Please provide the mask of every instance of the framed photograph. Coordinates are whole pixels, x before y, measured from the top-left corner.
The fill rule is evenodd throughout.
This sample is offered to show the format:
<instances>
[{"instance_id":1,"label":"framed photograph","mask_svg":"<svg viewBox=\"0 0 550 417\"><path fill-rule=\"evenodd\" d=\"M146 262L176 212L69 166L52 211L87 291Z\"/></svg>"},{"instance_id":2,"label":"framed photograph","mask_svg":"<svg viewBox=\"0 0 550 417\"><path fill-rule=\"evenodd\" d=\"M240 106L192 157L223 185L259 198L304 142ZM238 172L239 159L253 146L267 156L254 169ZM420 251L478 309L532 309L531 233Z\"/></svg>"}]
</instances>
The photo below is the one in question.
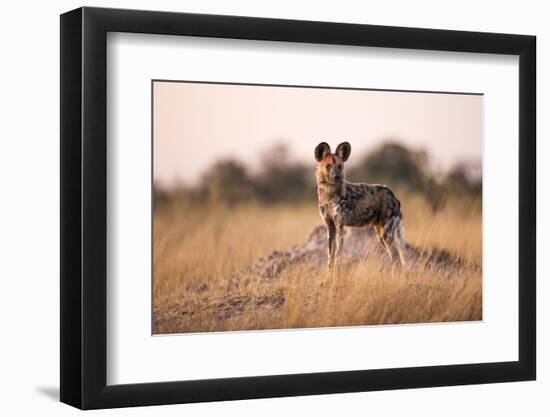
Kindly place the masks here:
<instances>
[{"instance_id":1,"label":"framed photograph","mask_svg":"<svg viewBox=\"0 0 550 417\"><path fill-rule=\"evenodd\" d=\"M224 16L93 8L82 8L61 15L61 401L82 409L103 408L534 380L536 375L536 247L535 36Z\"/></svg>"}]
</instances>

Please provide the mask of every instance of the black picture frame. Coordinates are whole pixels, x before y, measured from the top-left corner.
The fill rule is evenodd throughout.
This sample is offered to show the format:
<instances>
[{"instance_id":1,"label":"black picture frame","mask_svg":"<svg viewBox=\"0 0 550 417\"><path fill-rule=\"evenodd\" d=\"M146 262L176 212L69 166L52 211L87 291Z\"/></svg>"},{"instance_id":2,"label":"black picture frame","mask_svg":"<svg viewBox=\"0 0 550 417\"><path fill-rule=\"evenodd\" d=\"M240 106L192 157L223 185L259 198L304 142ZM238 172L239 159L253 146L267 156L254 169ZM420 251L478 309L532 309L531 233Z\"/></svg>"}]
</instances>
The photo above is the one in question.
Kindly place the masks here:
<instances>
[{"instance_id":1,"label":"black picture frame","mask_svg":"<svg viewBox=\"0 0 550 417\"><path fill-rule=\"evenodd\" d=\"M60 393L62 402L84 409L120 407L367 391L532 380L536 378L536 93L536 38L531 36L288 20L163 12L94 8L83 7L61 15L61 179L61 352ZM277 41L517 55L519 59L519 315L519 361L334 372L115 385L107 385L107 303L107 180L106 41L108 32L121 32Z\"/></svg>"}]
</instances>

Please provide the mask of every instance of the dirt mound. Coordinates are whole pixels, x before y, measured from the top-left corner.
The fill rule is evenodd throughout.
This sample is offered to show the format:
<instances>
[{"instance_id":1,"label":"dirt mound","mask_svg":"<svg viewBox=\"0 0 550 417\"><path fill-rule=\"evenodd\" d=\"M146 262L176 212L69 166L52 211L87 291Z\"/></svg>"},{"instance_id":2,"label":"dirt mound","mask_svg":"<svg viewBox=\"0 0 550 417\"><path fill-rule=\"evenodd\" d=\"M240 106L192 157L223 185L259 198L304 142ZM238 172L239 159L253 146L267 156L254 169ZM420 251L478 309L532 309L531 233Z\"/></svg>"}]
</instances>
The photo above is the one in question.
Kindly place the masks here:
<instances>
[{"instance_id":1,"label":"dirt mound","mask_svg":"<svg viewBox=\"0 0 550 417\"><path fill-rule=\"evenodd\" d=\"M317 226L311 233L304 244L291 246L287 251L275 251L266 257L255 260L251 265L240 272L229 277L230 281L241 276L252 276L264 278L277 278L284 270L298 265L308 270L316 271L327 266L327 235L325 226ZM371 257L377 257L389 263L388 256L380 244L372 228L349 228L345 231L341 262L345 265L367 260ZM437 248L425 249L416 248L407 244L405 252L407 268L417 268L446 270L450 275L465 265L464 261L448 252Z\"/></svg>"}]
</instances>

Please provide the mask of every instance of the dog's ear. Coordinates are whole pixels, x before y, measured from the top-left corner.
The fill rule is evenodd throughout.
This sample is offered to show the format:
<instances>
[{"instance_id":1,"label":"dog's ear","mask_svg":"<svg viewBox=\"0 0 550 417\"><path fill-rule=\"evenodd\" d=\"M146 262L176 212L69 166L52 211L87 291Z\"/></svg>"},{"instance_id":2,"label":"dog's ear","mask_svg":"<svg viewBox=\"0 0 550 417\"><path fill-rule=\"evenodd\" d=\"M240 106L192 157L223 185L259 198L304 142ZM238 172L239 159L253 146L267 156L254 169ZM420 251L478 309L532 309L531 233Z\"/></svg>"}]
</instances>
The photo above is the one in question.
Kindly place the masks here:
<instances>
[{"instance_id":1,"label":"dog's ear","mask_svg":"<svg viewBox=\"0 0 550 417\"><path fill-rule=\"evenodd\" d=\"M345 162L349 158L351 151L351 145L347 142L343 142L338 145L336 149L335 154L339 157Z\"/></svg>"},{"instance_id":2,"label":"dog's ear","mask_svg":"<svg viewBox=\"0 0 550 417\"><path fill-rule=\"evenodd\" d=\"M331 153L331 149L329 145L325 142L320 142L316 147L314 152L316 161L319 162L325 158L325 157Z\"/></svg>"}]
</instances>

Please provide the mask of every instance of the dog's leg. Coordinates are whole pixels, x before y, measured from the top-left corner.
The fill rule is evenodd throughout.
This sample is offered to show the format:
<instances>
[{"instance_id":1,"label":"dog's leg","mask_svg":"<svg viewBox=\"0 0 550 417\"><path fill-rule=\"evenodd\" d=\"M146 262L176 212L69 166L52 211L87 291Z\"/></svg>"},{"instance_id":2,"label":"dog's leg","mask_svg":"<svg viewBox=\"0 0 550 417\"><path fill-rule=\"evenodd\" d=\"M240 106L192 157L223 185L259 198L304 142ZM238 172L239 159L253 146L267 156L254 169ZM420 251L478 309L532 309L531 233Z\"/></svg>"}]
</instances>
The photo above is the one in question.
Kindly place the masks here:
<instances>
[{"instance_id":1,"label":"dog's leg","mask_svg":"<svg viewBox=\"0 0 550 417\"><path fill-rule=\"evenodd\" d=\"M384 227L382 234L382 237L386 245L392 262L394 258L394 253L396 253L401 265L404 266L405 264L404 253L405 248L404 239L404 230L401 221L400 217L394 215Z\"/></svg>"},{"instance_id":2,"label":"dog's leg","mask_svg":"<svg viewBox=\"0 0 550 417\"><path fill-rule=\"evenodd\" d=\"M380 226L374 226L375 230L380 243L388 254L390 259L390 262L393 262L393 257L391 249L384 236L384 229Z\"/></svg>"},{"instance_id":3,"label":"dog's leg","mask_svg":"<svg viewBox=\"0 0 550 417\"><path fill-rule=\"evenodd\" d=\"M335 245L336 243L335 254L335 262L337 267L339 267L342 263L342 253L344 241L344 229L343 225L339 224L337 225L336 226L336 240Z\"/></svg>"},{"instance_id":4,"label":"dog's leg","mask_svg":"<svg viewBox=\"0 0 550 417\"><path fill-rule=\"evenodd\" d=\"M403 222L401 218L396 218L395 236L394 242L399 256L400 261L402 266L405 266L406 262L405 261L405 254L406 248L405 233L404 226Z\"/></svg>"},{"instance_id":5,"label":"dog's leg","mask_svg":"<svg viewBox=\"0 0 550 417\"><path fill-rule=\"evenodd\" d=\"M336 227L334 223L331 219L326 219L325 222L327 230L328 246L328 253L327 251L328 259L328 267L331 271L334 267L335 255L335 251Z\"/></svg>"}]
</instances>

